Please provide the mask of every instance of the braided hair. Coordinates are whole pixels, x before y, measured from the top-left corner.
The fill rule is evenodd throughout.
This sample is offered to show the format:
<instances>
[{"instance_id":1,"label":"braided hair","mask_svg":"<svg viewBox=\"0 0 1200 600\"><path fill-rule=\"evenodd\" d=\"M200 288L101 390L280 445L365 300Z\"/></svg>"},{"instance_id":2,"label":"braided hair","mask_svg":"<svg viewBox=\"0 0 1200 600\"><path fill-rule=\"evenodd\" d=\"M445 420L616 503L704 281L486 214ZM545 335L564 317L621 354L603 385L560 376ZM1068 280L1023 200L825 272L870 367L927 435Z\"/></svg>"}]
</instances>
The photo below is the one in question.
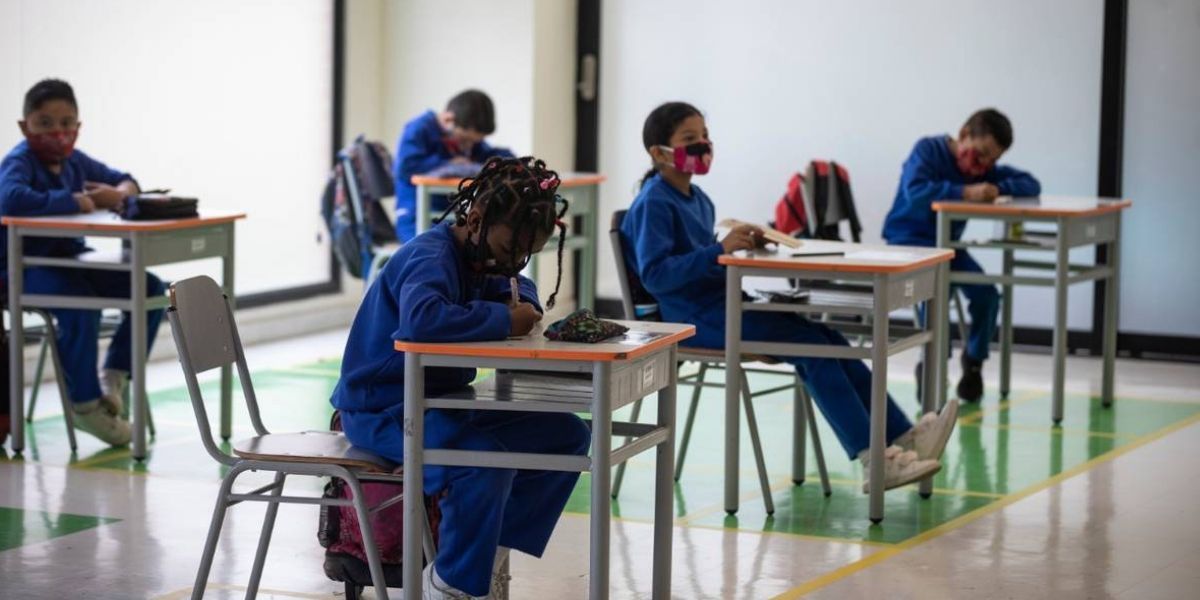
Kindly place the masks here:
<instances>
[{"instance_id":1,"label":"braided hair","mask_svg":"<svg viewBox=\"0 0 1200 600\"><path fill-rule=\"evenodd\" d=\"M533 246L539 234L552 235L557 228L559 235L557 254L558 267L555 288L545 305L552 309L561 283L566 227L563 217L568 209L567 201L556 194L560 181L556 172L547 168L543 160L528 156L519 158L493 157L484 164L478 175L461 181L446 210L436 221L440 223L453 213L457 226L466 226L468 215L476 205L480 206L482 219L478 244L468 243L467 258L477 269L499 267L514 275L526 266L533 252ZM497 265L487 241L489 227L501 224L509 226L512 230L511 261L510 265ZM518 248L522 241L526 246Z\"/></svg>"}]
</instances>

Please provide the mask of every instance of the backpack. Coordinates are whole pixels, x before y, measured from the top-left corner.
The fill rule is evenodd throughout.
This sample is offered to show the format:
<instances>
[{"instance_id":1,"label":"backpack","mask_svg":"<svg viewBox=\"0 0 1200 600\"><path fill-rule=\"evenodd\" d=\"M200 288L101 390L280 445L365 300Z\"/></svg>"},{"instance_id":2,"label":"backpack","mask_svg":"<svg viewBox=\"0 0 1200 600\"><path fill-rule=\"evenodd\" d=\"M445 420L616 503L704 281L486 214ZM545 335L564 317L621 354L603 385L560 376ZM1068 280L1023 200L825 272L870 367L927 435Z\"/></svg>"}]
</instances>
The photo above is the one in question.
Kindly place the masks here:
<instances>
[{"instance_id":1,"label":"backpack","mask_svg":"<svg viewBox=\"0 0 1200 600\"><path fill-rule=\"evenodd\" d=\"M336 163L329 175L321 197L320 208L335 256L351 276L364 280L376 254L375 248L398 241L390 218L380 202L384 198L395 195L391 168L392 158L386 147L378 142L367 141L361 134L352 144L338 152Z\"/></svg>"},{"instance_id":2,"label":"backpack","mask_svg":"<svg viewBox=\"0 0 1200 600\"><path fill-rule=\"evenodd\" d=\"M325 548L324 572L329 579L345 583L346 597L352 600L358 597L362 587L373 585L356 512L353 506L333 506L321 505L317 535L319 543ZM387 587L401 588L403 581L403 501L398 501L370 515L371 527L382 565ZM379 482L360 482L367 506L372 507L403 493L403 485ZM440 497L425 496L426 512L436 545L441 515L438 501ZM353 493L342 479L333 478L324 488L323 498L351 499ZM331 422L331 430L341 431L340 413L335 412Z\"/></svg>"},{"instance_id":3,"label":"backpack","mask_svg":"<svg viewBox=\"0 0 1200 600\"><path fill-rule=\"evenodd\" d=\"M805 174L796 173L789 180L787 190L776 206L774 228L797 237L807 237L829 240L841 240L839 229L841 220L849 221L851 239L857 243L861 240L861 227L855 207L847 170L836 162L815 160L807 166Z\"/></svg>"}]
</instances>

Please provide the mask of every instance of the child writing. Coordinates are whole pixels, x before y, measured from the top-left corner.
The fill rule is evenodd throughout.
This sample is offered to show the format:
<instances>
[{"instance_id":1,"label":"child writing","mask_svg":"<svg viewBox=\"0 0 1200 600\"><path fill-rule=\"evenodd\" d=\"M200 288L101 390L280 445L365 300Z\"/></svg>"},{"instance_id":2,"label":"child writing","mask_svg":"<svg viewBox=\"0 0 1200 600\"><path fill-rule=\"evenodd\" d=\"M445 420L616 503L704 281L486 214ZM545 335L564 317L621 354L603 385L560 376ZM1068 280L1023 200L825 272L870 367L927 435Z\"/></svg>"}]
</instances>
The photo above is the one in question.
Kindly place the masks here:
<instances>
[{"instance_id":1,"label":"child writing","mask_svg":"<svg viewBox=\"0 0 1200 600\"><path fill-rule=\"evenodd\" d=\"M992 202L999 196L1035 196L1041 193L1040 183L1030 174L1007 165L998 165L997 161L1013 143L1011 122L999 111L989 108L974 112L961 128L956 139L944 134L919 139L904 164L894 203L885 220L882 235L890 245L936 246L936 217L931 203L941 200L976 202ZM979 401L983 394L982 365L989 355L989 345L996 329L1000 295L995 286L984 284L954 284L966 295L971 319L968 337L961 358L963 372L957 387L958 396L969 403ZM950 268L955 271L982 273L983 269L965 250L957 249ZM951 239L958 241L967 223L960 221L952 224Z\"/></svg>"},{"instance_id":2,"label":"child writing","mask_svg":"<svg viewBox=\"0 0 1200 600\"><path fill-rule=\"evenodd\" d=\"M126 198L140 191L132 175L112 169L74 148L80 127L77 104L72 87L62 80L48 79L36 83L25 95L22 121L17 122L26 140L17 144L0 163L0 214L8 216L32 216L82 213L119 208ZM131 316L126 312L108 350L102 374L96 373L100 311L79 309L53 309L68 393L73 404L75 426L112 445L128 444L131 434L129 423L121 417L122 401L131 366ZM130 290L129 273L91 269L44 267L24 268L25 293L127 298ZM30 256L73 257L87 251L82 238L25 238L24 253ZM152 347L163 312L158 309L147 314L147 351ZM7 229L0 229L0 273L7 282ZM164 284L152 274L147 274L147 295L152 297L164 294Z\"/></svg>"},{"instance_id":3,"label":"child writing","mask_svg":"<svg viewBox=\"0 0 1200 600\"><path fill-rule=\"evenodd\" d=\"M713 154L705 119L697 108L680 101L661 105L648 115L643 128L643 145L653 164L621 227L630 269L636 269L646 289L658 300L663 320L695 324L698 334L687 343L714 349L725 347L725 268L716 262L719 255L763 246L762 231L754 226L737 226L718 242L713 234L715 212L713 203L692 178L710 171ZM861 361L824 358L778 357L795 367L851 459L868 460L871 373ZM957 402L948 403L940 414L926 414L915 427L889 397L887 407L885 489L917 481L940 470L939 460L956 420ZM794 314L751 311L743 314L742 335L749 340L812 344L847 345L846 339L834 330Z\"/></svg>"},{"instance_id":4,"label":"child writing","mask_svg":"<svg viewBox=\"0 0 1200 600\"><path fill-rule=\"evenodd\" d=\"M440 224L400 247L368 290L351 328L344 355L341 378L330 401L341 413L345 434L357 446L398 462L403 461L404 355L393 350L393 340L444 342L496 340L528 334L542 316L534 283L518 274L533 253L539 252L556 229L565 232L557 194L558 176L541 161L527 157L489 159L476 178L464 181L444 215L454 213L456 222ZM426 598L461 598L487 595L500 581L496 570L512 549L540 557L577 479L578 473L430 465L425 468L424 485L429 494L449 490L441 504L440 547L435 561L424 569L423 582ZM574 414L429 409L425 415L426 447L583 455L589 450L590 429ZM434 395L468 385L477 375L474 368L427 368L426 393ZM511 300L513 277L518 281L517 302ZM552 307L558 286L546 304ZM559 237L560 262L563 238Z\"/></svg>"},{"instance_id":5,"label":"child writing","mask_svg":"<svg viewBox=\"0 0 1200 600\"><path fill-rule=\"evenodd\" d=\"M493 103L484 91L466 90L453 97L442 112L427 111L407 123L399 140L394 164L396 200L396 232L401 244L410 240L416 235L416 188L411 182L412 176L424 174L449 164L469 165L483 162L493 156L514 157L508 149L489 146L483 139L495 131L495 119ZM444 210L446 200L444 196L433 197L433 210Z\"/></svg>"}]
</instances>

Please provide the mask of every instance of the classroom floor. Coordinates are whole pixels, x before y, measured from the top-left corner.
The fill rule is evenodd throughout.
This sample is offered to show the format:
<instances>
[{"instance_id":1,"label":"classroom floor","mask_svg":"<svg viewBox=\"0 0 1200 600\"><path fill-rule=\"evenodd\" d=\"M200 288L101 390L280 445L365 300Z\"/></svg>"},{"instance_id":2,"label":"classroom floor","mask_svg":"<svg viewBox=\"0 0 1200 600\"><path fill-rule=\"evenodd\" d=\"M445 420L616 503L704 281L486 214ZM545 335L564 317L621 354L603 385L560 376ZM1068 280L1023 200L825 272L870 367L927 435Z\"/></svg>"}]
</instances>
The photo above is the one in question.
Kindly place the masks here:
<instances>
[{"instance_id":1,"label":"classroom floor","mask_svg":"<svg viewBox=\"0 0 1200 600\"><path fill-rule=\"evenodd\" d=\"M790 478L791 393L785 392L756 399L776 509L774 516L765 515L746 435L742 435L741 511L730 517L722 510L720 427L723 391L706 389L676 500L673 595L678 598L908 597L939 598L1188 598L1200 584L1200 431L1200 366L1118 360L1116 407L1104 410L1090 395L1099 387L1099 360L1069 357L1067 413L1061 430L1049 426L1049 357L1022 353L1014 358L1014 392L1002 403L992 387L980 406L964 407L930 500L921 500L912 486L888 492L883 525L868 523L859 465L848 461L823 420L821 432L834 490L828 499L821 494L811 450L808 482L794 487ZM78 454L69 452L54 386L44 386L24 457L0 459L0 598L51 598L84 594L90 598L187 598L222 471L202 450L176 362L150 365L149 386L158 433L146 462L132 461L126 449L110 449L83 433ZM326 428L344 331L249 348L247 352L267 427L276 430ZM649 598L653 460L648 455L631 461L619 502L613 505L612 598ZM586 598L588 524L585 475L542 561L518 556L513 565L512 598ZM264 598L338 598L342 588L323 577L314 506L282 506L260 594ZM237 505L228 515L206 597L242 597L264 509ZM889 387L901 406L915 413L912 367L914 352L893 359ZM786 373L752 376L752 387L784 382ZM321 482L296 477L289 491L318 490ZM248 433L244 412L236 412L235 437ZM261 476L243 476L239 488L257 486ZM992 360L987 381L997 379Z\"/></svg>"}]
</instances>

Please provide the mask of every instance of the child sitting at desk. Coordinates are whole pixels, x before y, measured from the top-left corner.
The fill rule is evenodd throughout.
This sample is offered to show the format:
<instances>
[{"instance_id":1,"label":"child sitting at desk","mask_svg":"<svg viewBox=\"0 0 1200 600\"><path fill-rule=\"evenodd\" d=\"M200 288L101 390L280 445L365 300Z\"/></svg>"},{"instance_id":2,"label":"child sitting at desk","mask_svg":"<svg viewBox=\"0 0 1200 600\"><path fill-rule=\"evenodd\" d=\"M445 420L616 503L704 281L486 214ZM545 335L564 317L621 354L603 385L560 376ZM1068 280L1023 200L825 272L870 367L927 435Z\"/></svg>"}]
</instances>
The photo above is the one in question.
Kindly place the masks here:
<instances>
[{"instance_id":1,"label":"child sitting at desk","mask_svg":"<svg viewBox=\"0 0 1200 600\"><path fill-rule=\"evenodd\" d=\"M17 144L0 164L0 214L7 216L39 216L83 213L118 208L126 197L139 193L137 182L129 174L112 169L74 148L80 126L77 103L71 86L62 80L48 79L37 83L25 94L23 116L18 125L26 140ZM130 425L121 415L124 392L131 368L131 318L126 312L108 350L102 374L96 373L100 311L87 309L51 309L57 324L57 340L77 427L115 446L128 443L131 437ZM31 267L24 269L24 293L127 298L130 291L130 275L126 272L79 268ZM81 238L34 238L24 239L25 256L74 257L89 250ZM163 312L159 310L147 312L147 352L153 344ZM0 273L7 282L7 230L0 229ZM149 297L163 295L165 285L156 277L148 273L146 288Z\"/></svg>"},{"instance_id":2,"label":"child sitting at desk","mask_svg":"<svg viewBox=\"0 0 1200 600\"><path fill-rule=\"evenodd\" d=\"M540 159L490 158L477 177L465 183L445 212L455 214L455 224L439 224L401 247L367 291L351 329L344 354L341 378L330 401L341 413L345 435L356 446L398 462L403 461L404 354L393 350L393 341L448 342L497 340L529 334L542 315L535 285L517 274L558 228L560 268L564 227L557 194L558 178ZM485 597L500 582L497 570L512 549L540 557L576 481L579 473L429 465L423 471L427 494L449 490L441 505L440 547L435 561L423 571L425 598ZM425 415L425 446L435 448L584 455L590 446L590 432L582 420L573 414L429 409ZM467 386L477 375L474 368L428 368L425 391L432 396ZM512 304L510 278L517 278L520 302ZM546 305L553 306L558 286Z\"/></svg>"},{"instance_id":3,"label":"child sitting at desk","mask_svg":"<svg viewBox=\"0 0 1200 600\"><path fill-rule=\"evenodd\" d=\"M399 140L394 163L396 202L396 232L401 244L412 240L417 230L416 188L411 182L412 176L425 174L448 165L460 165L466 168L494 156L513 157L509 149L489 146L483 139L495 131L495 120L493 102L483 91L467 90L453 97L442 112L427 111L407 123ZM431 199L431 211L445 210L446 197L439 195Z\"/></svg>"},{"instance_id":4,"label":"child sitting at desk","mask_svg":"<svg viewBox=\"0 0 1200 600\"><path fill-rule=\"evenodd\" d=\"M644 121L643 144L653 163L621 227L630 269L635 270L647 291L657 299L663 320L695 324L698 334L687 343L714 349L725 348L725 268L716 262L720 254L764 246L762 231L755 226L735 226L720 243L713 236L715 217L714 205L699 187L691 183L692 176L708 173L714 153L704 118L697 108L678 101L659 106ZM778 357L794 365L851 459L868 460L871 392L871 373L861 361L810 357ZM924 478L940 469L939 459L956 421L957 401L949 402L939 415L928 414L914 427L889 396L887 406L885 487L889 489ZM792 313L753 312L743 314L742 334L747 340L813 344L848 345L842 334Z\"/></svg>"},{"instance_id":5,"label":"child sitting at desk","mask_svg":"<svg viewBox=\"0 0 1200 600\"><path fill-rule=\"evenodd\" d=\"M1012 126L1006 116L994 109L988 108L975 112L961 128L956 139L944 134L919 139L904 164L894 203L885 220L882 235L890 245L936 246L936 216L931 203L941 200L960 200L970 202L992 202L999 196L1035 196L1041 193L1040 183L1030 174L1007 165L998 165L997 161L1013 142ZM988 356L990 343L996 329L1000 295L993 284L953 284L967 296L971 322L961 359L963 373L957 385L957 396L968 402L978 402L983 394L982 365ZM983 273L982 267L963 249L957 249L950 270ZM952 225L951 238L956 241L960 239L967 223L959 221ZM921 369L919 364L917 381L921 381Z\"/></svg>"}]
</instances>

